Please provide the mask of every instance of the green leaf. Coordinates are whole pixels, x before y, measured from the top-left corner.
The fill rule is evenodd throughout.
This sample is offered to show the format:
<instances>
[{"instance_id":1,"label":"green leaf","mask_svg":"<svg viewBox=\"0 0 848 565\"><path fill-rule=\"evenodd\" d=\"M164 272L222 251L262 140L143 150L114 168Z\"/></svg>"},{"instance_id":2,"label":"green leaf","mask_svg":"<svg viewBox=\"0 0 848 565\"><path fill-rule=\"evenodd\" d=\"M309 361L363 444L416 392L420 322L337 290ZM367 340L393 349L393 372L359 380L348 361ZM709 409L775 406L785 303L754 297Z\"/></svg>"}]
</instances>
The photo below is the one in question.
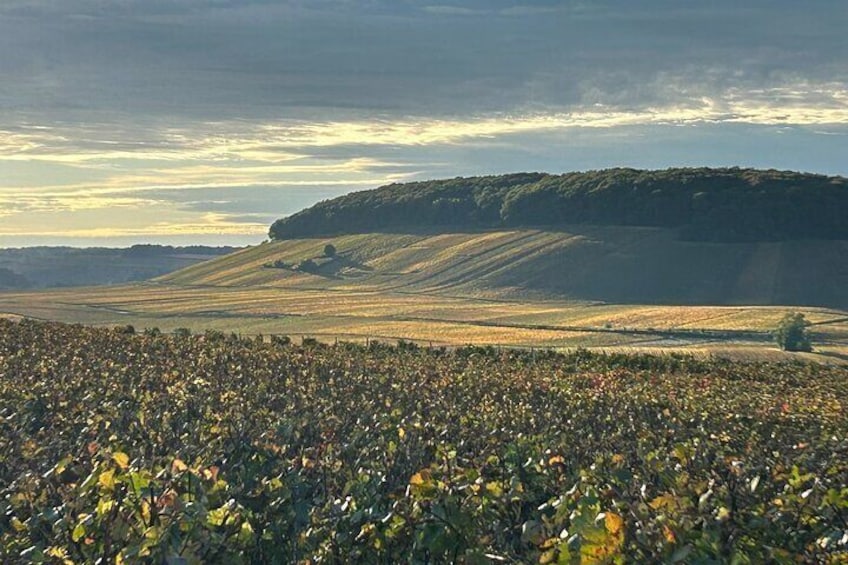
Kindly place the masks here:
<instances>
[{"instance_id":1,"label":"green leaf","mask_svg":"<svg viewBox=\"0 0 848 565\"><path fill-rule=\"evenodd\" d=\"M115 503L113 500L109 500L101 498L98 502L96 510L97 516L102 518L105 515L112 509Z\"/></svg>"},{"instance_id":2,"label":"green leaf","mask_svg":"<svg viewBox=\"0 0 848 565\"><path fill-rule=\"evenodd\" d=\"M53 473L56 475L62 474L69 464L73 461L73 457L69 455L60 460L53 469Z\"/></svg>"},{"instance_id":3,"label":"green leaf","mask_svg":"<svg viewBox=\"0 0 848 565\"><path fill-rule=\"evenodd\" d=\"M208 512L207 517L207 521L209 525L214 526L220 526L224 524L229 514L229 510L225 507L221 507L212 510Z\"/></svg>"},{"instance_id":4,"label":"green leaf","mask_svg":"<svg viewBox=\"0 0 848 565\"><path fill-rule=\"evenodd\" d=\"M83 539L86 534L86 529L83 523L81 522L77 524L72 532L72 539L74 542L78 542Z\"/></svg>"},{"instance_id":5,"label":"green leaf","mask_svg":"<svg viewBox=\"0 0 848 565\"><path fill-rule=\"evenodd\" d=\"M522 523L521 534L521 539L522 543L538 546L544 538L544 530L542 524L535 520L530 520Z\"/></svg>"},{"instance_id":6,"label":"green leaf","mask_svg":"<svg viewBox=\"0 0 848 565\"><path fill-rule=\"evenodd\" d=\"M249 521L244 521L241 526L238 536L238 540L241 545L249 545L253 543L254 537L254 530L251 525Z\"/></svg>"},{"instance_id":7,"label":"green leaf","mask_svg":"<svg viewBox=\"0 0 848 565\"><path fill-rule=\"evenodd\" d=\"M693 549L693 545L685 545L685 546L678 548L672 555L670 559L670 563L679 563L683 562L689 555Z\"/></svg>"}]
</instances>

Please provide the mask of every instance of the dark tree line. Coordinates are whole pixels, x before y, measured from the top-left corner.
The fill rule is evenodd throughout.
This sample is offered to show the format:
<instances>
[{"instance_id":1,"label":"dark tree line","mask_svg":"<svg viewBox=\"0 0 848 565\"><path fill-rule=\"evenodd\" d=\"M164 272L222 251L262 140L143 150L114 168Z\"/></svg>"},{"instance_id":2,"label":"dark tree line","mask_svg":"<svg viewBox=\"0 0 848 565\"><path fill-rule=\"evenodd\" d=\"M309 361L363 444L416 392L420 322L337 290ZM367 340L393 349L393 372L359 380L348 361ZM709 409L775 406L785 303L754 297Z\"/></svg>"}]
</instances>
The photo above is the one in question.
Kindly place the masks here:
<instances>
[{"instance_id":1,"label":"dark tree line","mask_svg":"<svg viewBox=\"0 0 848 565\"><path fill-rule=\"evenodd\" d=\"M785 171L730 168L673 169L648 171L621 168L559 175L531 173L438 180L389 185L373 190L353 193L322 202L289 217L278 220L270 227L270 238L280 239L384 230L419 229L453 226L472 228L552 226L582 224L649 226L678 228L683 237L696 240L727 241L776 240L805 238L848 239L848 179Z\"/></svg>"}]
</instances>

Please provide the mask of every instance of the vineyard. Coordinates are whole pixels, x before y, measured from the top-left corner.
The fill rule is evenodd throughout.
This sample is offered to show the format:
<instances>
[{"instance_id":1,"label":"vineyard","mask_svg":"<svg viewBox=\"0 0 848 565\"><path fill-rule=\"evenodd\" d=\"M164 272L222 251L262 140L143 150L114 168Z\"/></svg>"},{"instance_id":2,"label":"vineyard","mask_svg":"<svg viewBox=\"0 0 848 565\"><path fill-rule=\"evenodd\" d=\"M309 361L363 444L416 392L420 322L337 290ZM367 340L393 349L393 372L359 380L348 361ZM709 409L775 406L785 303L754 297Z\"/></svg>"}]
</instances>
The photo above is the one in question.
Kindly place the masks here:
<instances>
[{"instance_id":1,"label":"vineyard","mask_svg":"<svg viewBox=\"0 0 848 565\"><path fill-rule=\"evenodd\" d=\"M100 563L400 563L683 563L848 563L848 369L811 364L743 364L675 356L564 354L482 348L421 348L414 345L293 343L212 332L177 335L0 319L0 562Z\"/></svg>"}]
</instances>

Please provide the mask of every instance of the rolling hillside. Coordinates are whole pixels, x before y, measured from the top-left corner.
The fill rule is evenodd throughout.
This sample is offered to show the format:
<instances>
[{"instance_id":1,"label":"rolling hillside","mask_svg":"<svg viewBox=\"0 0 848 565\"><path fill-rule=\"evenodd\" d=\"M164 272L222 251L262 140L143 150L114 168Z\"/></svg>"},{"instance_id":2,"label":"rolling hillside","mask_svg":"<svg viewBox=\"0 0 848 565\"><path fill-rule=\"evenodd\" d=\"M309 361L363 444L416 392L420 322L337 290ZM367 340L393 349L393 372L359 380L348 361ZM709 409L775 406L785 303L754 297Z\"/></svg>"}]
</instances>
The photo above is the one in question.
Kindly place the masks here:
<instances>
[{"instance_id":1,"label":"rolling hillside","mask_svg":"<svg viewBox=\"0 0 848 565\"><path fill-rule=\"evenodd\" d=\"M672 229L598 226L577 226L563 231L509 230L443 233L378 233L302 239L268 243L195 265L147 283L119 286L0 294L0 314L99 325L132 324L137 328L212 330L258 335L279 334L325 340L413 340L423 344L491 344L526 347L581 348L622 351L670 351L772 361L800 356L827 362L848 362L848 310L845 298L848 243L840 241L719 243L680 241ZM774 347L769 333L789 310L802 311L813 324L814 354L785 354ZM324 257L324 247L330 243L336 247L336 257ZM302 271L304 262L311 263L310 272Z\"/></svg>"},{"instance_id":2,"label":"rolling hillside","mask_svg":"<svg viewBox=\"0 0 848 565\"><path fill-rule=\"evenodd\" d=\"M311 238L269 243L191 267L160 278L160 282L181 285L251 286L369 291L404 291L480 298L581 300L632 304L721 305L788 305L848 308L848 241L816 240L722 243L679 240L672 229L599 226L572 226L561 231L506 230L453 233L360 234L326 238ZM317 266L311 273L297 270L298 263L310 258ZM330 242L339 250L335 258L323 257L323 247Z\"/></svg>"},{"instance_id":3,"label":"rolling hillside","mask_svg":"<svg viewBox=\"0 0 848 565\"><path fill-rule=\"evenodd\" d=\"M321 203L271 226L272 241L182 269L145 283L102 289L74 289L35 293L0 293L0 314L94 324L132 324L139 328L214 330L252 334L280 334L361 341L410 339L423 343L454 345L471 343L532 347L698 352L750 359L784 359L791 356L775 349L770 333L786 311L801 311L813 325L814 359L848 362L848 181L842 178L771 171L684 169L653 172L618 169L556 176L531 174L394 185ZM549 226L520 225L538 209L546 210Z\"/></svg>"}]
</instances>

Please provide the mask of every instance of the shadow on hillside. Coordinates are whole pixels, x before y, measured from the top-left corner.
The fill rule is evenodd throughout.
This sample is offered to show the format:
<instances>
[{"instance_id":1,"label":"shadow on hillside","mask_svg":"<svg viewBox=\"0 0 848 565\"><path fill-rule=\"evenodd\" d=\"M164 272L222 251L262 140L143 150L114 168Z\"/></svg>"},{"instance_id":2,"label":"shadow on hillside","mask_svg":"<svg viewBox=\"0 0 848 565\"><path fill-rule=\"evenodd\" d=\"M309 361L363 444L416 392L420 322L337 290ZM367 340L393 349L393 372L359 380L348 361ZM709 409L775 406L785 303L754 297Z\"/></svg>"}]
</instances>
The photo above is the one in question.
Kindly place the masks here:
<instances>
[{"instance_id":1,"label":"shadow on hillside","mask_svg":"<svg viewBox=\"0 0 848 565\"><path fill-rule=\"evenodd\" d=\"M445 234L474 235L508 231L534 232L563 235L561 241L550 245L542 242L535 246L516 246L512 255L484 265L486 257L494 257L495 248L463 257L460 270L451 268L428 275L427 283L448 292L473 293L483 289L506 289L518 298L531 296L625 304L780 306L848 308L848 242L835 240L802 240L723 243L681 239L678 230L669 228L576 224L525 228L480 228L460 226L385 228L378 233L426 237ZM331 278L354 278L368 275L374 268L352 259L347 252L321 262L314 274Z\"/></svg>"},{"instance_id":2,"label":"shadow on hillside","mask_svg":"<svg viewBox=\"0 0 848 565\"><path fill-rule=\"evenodd\" d=\"M834 352L826 351L822 351L814 348L814 353L820 356L830 358L837 359L843 362L848 363L848 355Z\"/></svg>"},{"instance_id":3,"label":"shadow on hillside","mask_svg":"<svg viewBox=\"0 0 848 565\"><path fill-rule=\"evenodd\" d=\"M374 268L368 265L353 259L342 252L332 257L325 257L315 261L320 261L317 267L311 274L333 279L343 279L350 276L356 276L357 273L352 273L349 271L357 271L361 274L373 272Z\"/></svg>"}]
</instances>

